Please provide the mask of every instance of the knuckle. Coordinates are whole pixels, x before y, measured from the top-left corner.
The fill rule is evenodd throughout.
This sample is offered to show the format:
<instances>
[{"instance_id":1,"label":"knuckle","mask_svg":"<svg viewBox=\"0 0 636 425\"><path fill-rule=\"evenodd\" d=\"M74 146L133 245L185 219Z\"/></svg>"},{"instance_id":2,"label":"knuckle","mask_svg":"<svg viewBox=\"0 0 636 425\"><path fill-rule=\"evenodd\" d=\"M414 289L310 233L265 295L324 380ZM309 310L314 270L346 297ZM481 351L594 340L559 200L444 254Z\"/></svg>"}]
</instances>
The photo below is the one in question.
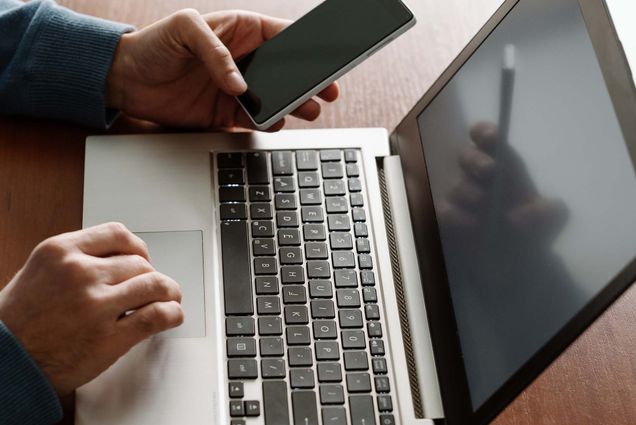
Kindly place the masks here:
<instances>
[{"instance_id":1,"label":"knuckle","mask_svg":"<svg viewBox=\"0 0 636 425\"><path fill-rule=\"evenodd\" d=\"M125 225L119 222L111 222L104 225L112 235L117 238L125 240L129 238L130 232Z\"/></svg>"},{"instance_id":2,"label":"knuckle","mask_svg":"<svg viewBox=\"0 0 636 425\"><path fill-rule=\"evenodd\" d=\"M189 25L199 20L200 18L200 13L196 9L192 8L187 8L180 10L173 15L173 22L178 26L185 25Z\"/></svg>"},{"instance_id":3,"label":"knuckle","mask_svg":"<svg viewBox=\"0 0 636 425\"><path fill-rule=\"evenodd\" d=\"M154 270L153 266L149 263L147 259L140 255L135 254L130 256L130 260L132 263L132 267L136 270L143 272L149 272L154 271Z\"/></svg>"},{"instance_id":4,"label":"knuckle","mask_svg":"<svg viewBox=\"0 0 636 425\"><path fill-rule=\"evenodd\" d=\"M39 243L36 247L33 252L33 256L40 260L55 259L62 257L67 254L67 248L64 243L62 237L56 236L47 239Z\"/></svg>"}]
</instances>

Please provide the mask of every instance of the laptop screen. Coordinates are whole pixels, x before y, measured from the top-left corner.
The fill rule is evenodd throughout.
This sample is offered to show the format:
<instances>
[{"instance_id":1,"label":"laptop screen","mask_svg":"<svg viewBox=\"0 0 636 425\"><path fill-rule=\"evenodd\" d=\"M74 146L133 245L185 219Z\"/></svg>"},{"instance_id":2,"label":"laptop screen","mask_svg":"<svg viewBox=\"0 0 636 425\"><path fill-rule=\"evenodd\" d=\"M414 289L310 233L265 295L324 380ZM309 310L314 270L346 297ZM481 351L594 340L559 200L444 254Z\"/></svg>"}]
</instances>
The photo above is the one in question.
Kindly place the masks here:
<instances>
[{"instance_id":1,"label":"laptop screen","mask_svg":"<svg viewBox=\"0 0 636 425\"><path fill-rule=\"evenodd\" d=\"M472 406L475 411L485 402L631 262L636 254L636 179L622 133L577 0L521 0L419 116L418 121L464 365Z\"/></svg>"}]
</instances>

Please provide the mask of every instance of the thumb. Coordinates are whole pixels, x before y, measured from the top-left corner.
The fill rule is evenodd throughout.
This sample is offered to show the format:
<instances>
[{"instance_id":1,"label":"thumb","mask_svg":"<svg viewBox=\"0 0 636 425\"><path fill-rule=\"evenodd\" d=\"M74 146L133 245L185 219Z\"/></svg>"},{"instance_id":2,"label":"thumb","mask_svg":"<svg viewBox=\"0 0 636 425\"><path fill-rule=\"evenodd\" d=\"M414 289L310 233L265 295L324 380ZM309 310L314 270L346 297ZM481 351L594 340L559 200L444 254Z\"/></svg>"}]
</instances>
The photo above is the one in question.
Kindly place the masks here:
<instances>
[{"instance_id":1,"label":"thumb","mask_svg":"<svg viewBox=\"0 0 636 425\"><path fill-rule=\"evenodd\" d=\"M239 71L228 48L223 44L203 18L196 10L187 9L181 11L174 15L174 19L177 29L176 33L184 46L188 48L197 58L203 62L213 82L225 93L232 96L241 94L247 90L247 84Z\"/></svg>"}]
</instances>

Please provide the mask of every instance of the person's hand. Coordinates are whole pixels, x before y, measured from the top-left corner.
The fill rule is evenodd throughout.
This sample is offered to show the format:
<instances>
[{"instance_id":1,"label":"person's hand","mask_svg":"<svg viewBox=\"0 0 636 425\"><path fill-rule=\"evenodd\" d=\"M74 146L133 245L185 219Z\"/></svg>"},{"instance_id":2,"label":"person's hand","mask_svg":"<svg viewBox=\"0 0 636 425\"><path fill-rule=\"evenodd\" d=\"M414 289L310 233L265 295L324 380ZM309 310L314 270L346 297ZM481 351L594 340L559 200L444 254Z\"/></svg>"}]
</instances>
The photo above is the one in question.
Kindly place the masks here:
<instances>
[{"instance_id":1,"label":"person's hand","mask_svg":"<svg viewBox=\"0 0 636 425\"><path fill-rule=\"evenodd\" d=\"M493 214L499 214L497 225L502 227L502 234L529 242L546 242L551 240L560 232L568 217L568 210L561 199L547 199L539 193L519 155L509 145L499 145L498 127L494 123L480 122L471 128L470 135L472 143L461 151L458 160L462 173L461 179L450 192L446 199L438 206L438 217L441 225L463 243L470 239L475 240L475 232L492 232L489 223Z\"/></svg>"},{"instance_id":2,"label":"person's hand","mask_svg":"<svg viewBox=\"0 0 636 425\"><path fill-rule=\"evenodd\" d=\"M107 84L107 101L110 107L121 110L131 116L167 125L186 127L225 128L240 127L253 129L253 125L234 97L246 91L247 86L234 61L250 52L285 28L291 22L244 11L229 11L201 15L195 10L187 9L178 12L139 31L123 35L116 51ZM320 104L312 99L298 108L292 115L307 120L314 120L320 115ZM338 85L332 84L320 93L319 97L327 101L334 101L338 96ZM281 129L285 121L280 121L269 130Z\"/></svg>"},{"instance_id":3,"label":"person's hand","mask_svg":"<svg viewBox=\"0 0 636 425\"><path fill-rule=\"evenodd\" d=\"M93 379L112 364L138 342L156 333L180 325L184 319L180 304L181 294L178 284L166 276L156 272L149 262L147 248L144 242L119 223L109 223L80 231L59 235L45 240L35 248L25 265L0 294L0 318L24 347L49 380L60 397L65 396L81 385Z\"/></svg>"}]
</instances>

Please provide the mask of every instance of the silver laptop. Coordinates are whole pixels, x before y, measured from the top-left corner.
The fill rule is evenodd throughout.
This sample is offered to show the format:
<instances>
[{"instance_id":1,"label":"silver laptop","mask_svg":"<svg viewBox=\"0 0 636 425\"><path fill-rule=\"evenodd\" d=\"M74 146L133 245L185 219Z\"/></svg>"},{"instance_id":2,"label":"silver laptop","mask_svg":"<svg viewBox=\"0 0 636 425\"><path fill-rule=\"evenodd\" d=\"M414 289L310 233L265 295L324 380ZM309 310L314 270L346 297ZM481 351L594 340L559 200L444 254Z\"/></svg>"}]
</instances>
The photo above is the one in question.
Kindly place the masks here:
<instances>
[{"instance_id":1,"label":"silver laptop","mask_svg":"<svg viewBox=\"0 0 636 425\"><path fill-rule=\"evenodd\" d=\"M629 69L603 2L592 0L509 0L498 11L390 136L384 129L301 130L276 133L101 136L87 139L83 225L119 220L147 241L156 267L181 283L186 322L180 327L142 342L77 394L76 424L86 425L242 424L299 425L485 424L489 422L557 356L636 278L636 177L636 95Z\"/></svg>"}]
</instances>

